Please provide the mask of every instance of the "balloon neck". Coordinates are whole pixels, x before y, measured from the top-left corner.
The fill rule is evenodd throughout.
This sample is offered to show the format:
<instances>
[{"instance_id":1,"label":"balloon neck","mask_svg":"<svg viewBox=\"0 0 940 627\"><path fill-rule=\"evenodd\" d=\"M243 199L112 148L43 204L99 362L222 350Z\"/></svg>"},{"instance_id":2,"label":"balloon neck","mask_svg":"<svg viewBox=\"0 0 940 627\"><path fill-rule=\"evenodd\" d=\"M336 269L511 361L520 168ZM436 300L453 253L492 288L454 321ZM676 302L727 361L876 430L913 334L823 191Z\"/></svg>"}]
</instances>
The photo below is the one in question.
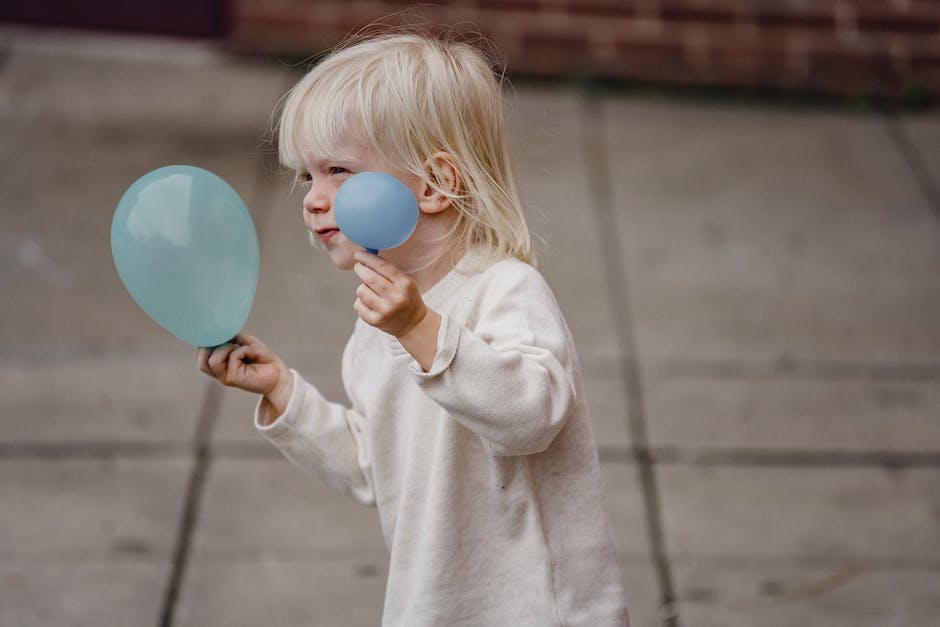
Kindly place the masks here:
<instances>
[{"instance_id":1,"label":"balloon neck","mask_svg":"<svg viewBox=\"0 0 940 627\"><path fill-rule=\"evenodd\" d=\"M379 251L378 249L365 248L366 252L370 253L371 254L376 255L380 252Z\"/></svg>"},{"instance_id":2,"label":"balloon neck","mask_svg":"<svg viewBox=\"0 0 940 627\"><path fill-rule=\"evenodd\" d=\"M227 341L215 346L207 347L209 350L215 350L224 346L228 344L235 344L237 345L238 343L234 337L233 338Z\"/></svg>"}]
</instances>

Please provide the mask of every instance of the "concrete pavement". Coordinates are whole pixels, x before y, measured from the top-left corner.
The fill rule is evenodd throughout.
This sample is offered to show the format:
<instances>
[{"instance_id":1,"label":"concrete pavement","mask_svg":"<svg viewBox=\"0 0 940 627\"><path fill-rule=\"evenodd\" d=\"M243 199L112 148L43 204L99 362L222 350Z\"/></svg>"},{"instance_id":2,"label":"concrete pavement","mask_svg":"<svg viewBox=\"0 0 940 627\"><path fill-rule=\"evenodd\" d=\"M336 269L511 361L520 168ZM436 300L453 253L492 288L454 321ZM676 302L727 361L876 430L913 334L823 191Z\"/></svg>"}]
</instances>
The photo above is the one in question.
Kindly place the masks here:
<instances>
[{"instance_id":1,"label":"concrete pavement","mask_svg":"<svg viewBox=\"0 0 940 627\"><path fill-rule=\"evenodd\" d=\"M520 83L509 97L518 171L534 230L545 239L540 266L555 290L579 346L635 626L697 627L930 625L940 611L940 119L936 113L890 118L837 111L582 93ZM381 609L386 557L374 512L346 501L293 468L251 431L251 396L214 385L195 370L193 351L153 324L128 297L110 261L109 234L114 205L131 181L162 164L189 163L216 171L237 189L252 211L262 241L261 282L247 330L263 338L329 396L342 400L338 360L354 319L349 305L355 282L308 246L299 218L299 199L275 170L272 149L261 140L274 104L297 76L285 64L228 56L204 43L0 29L0 213L0 278L6 303L0 310L0 382L4 396L0 438L0 625L376 625Z\"/></svg>"}]
</instances>

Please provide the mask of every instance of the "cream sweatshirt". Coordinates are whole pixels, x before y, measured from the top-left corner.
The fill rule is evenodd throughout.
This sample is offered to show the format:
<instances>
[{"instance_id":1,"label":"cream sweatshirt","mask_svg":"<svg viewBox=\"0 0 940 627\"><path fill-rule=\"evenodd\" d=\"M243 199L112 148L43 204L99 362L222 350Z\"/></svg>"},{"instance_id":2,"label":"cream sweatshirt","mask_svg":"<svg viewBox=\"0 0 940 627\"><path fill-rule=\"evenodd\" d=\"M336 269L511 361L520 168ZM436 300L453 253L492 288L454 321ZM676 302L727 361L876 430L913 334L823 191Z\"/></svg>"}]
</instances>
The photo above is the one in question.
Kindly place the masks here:
<instances>
[{"instance_id":1,"label":"cream sweatshirt","mask_svg":"<svg viewBox=\"0 0 940 627\"><path fill-rule=\"evenodd\" d=\"M426 304L442 315L436 357L426 373L393 337L359 320L344 352L342 374L352 408L329 402L296 372L288 409L267 426L256 413L256 428L298 466L360 502L377 507L390 558L383 621L386 626L625 626L628 622L619 568L603 495L597 454L573 342L550 288L534 268L513 258L497 262L480 272L468 272L480 259L472 251L444 278L423 295Z\"/></svg>"}]
</instances>

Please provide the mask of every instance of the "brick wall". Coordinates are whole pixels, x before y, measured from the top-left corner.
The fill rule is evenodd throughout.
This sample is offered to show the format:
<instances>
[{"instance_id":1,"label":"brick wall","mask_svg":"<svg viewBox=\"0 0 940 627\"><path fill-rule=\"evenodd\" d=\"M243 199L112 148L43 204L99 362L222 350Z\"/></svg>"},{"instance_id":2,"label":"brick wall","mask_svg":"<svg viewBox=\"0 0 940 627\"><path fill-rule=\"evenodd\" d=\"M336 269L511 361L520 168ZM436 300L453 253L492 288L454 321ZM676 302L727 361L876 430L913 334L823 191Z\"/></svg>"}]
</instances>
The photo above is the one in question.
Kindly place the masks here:
<instances>
[{"instance_id":1,"label":"brick wall","mask_svg":"<svg viewBox=\"0 0 940 627\"><path fill-rule=\"evenodd\" d=\"M898 98L917 90L940 96L940 0L453 0L417 5L413 2L337 0L231 0L231 41L237 49L265 53L305 55L330 47L348 33L384 16L386 23L418 22L431 27L465 21L475 23L505 54L511 74L619 77L646 81L812 90L838 94L873 94Z\"/></svg>"}]
</instances>

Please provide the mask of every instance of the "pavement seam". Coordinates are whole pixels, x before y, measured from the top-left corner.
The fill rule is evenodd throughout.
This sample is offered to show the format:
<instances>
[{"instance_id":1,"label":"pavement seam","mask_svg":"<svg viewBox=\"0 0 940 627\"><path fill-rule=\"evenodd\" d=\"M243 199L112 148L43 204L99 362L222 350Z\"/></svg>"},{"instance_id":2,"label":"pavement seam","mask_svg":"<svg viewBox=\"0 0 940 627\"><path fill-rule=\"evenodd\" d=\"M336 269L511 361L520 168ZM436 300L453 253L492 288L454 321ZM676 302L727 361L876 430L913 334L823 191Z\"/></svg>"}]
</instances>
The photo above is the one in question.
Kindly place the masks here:
<instances>
[{"instance_id":1,"label":"pavement seam","mask_svg":"<svg viewBox=\"0 0 940 627\"><path fill-rule=\"evenodd\" d=\"M930 208L936 217L940 220L940 185L933 179L928 166L923 156L911 139L900 118L895 115L887 115L884 120L889 136L902 157L910 169Z\"/></svg>"},{"instance_id":2,"label":"pavement seam","mask_svg":"<svg viewBox=\"0 0 940 627\"><path fill-rule=\"evenodd\" d=\"M880 449L856 449L852 450L749 447L695 446L678 444L641 447L598 446L599 459L606 464L620 464L637 463L645 459L656 465L687 466L815 467L906 468L940 468L940 450L903 451ZM66 443L35 441L0 442L0 462L29 460L50 461L68 461L126 459L139 460L178 461L192 457L192 444L179 442L154 443L145 441L95 441ZM213 461L282 461L282 456L268 444L236 441L222 441L209 444L208 454Z\"/></svg>"},{"instance_id":3,"label":"pavement seam","mask_svg":"<svg viewBox=\"0 0 940 627\"><path fill-rule=\"evenodd\" d=\"M161 627L172 627L175 614L191 554L192 542L211 461L210 439L219 411L222 395L222 388L213 381L206 381L206 392L197 423L193 446L194 461L179 524L170 571L158 624Z\"/></svg>"},{"instance_id":4,"label":"pavement seam","mask_svg":"<svg viewBox=\"0 0 940 627\"><path fill-rule=\"evenodd\" d=\"M681 376L709 378L780 380L808 380L824 382L857 381L869 381L881 383L925 383L940 382L940 362L899 362L881 361L863 362L844 360L779 359L768 361L685 359L669 359L646 365L646 371L655 375Z\"/></svg>"},{"instance_id":5,"label":"pavement seam","mask_svg":"<svg viewBox=\"0 0 940 627\"><path fill-rule=\"evenodd\" d=\"M9 61L12 55L12 46L4 46L0 48L0 76L2 76L9 64Z\"/></svg>"},{"instance_id":6,"label":"pavement seam","mask_svg":"<svg viewBox=\"0 0 940 627\"><path fill-rule=\"evenodd\" d=\"M697 467L772 467L795 468L880 468L885 470L927 468L931 469L940 468L940 451L841 450L824 450L749 448L664 446L648 447L645 451L613 446L599 446L599 456L602 462L611 464L636 462L644 456L657 465Z\"/></svg>"},{"instance_id":7,"label":"pavement seam","mask_svg":"<svg viewBox=\"0 0 940 627\"><path fill-rule=\"evenodd\" d=\"M671 567L665 547L664 527L662 521L662 505L653 461L650 456L642 386L642 369L637 356L637 344L627 279L623 270L624 259L617 233L611 182L603 124L604 112L601 102L594 95L584 95L581 100L580 116L583 130L581 151L584 163L590 165L587 169L592 205L602 253L603 269L610 291L613 317L623 323L616 325L616 339L620 356L618 367L623 380L626 399L628 428L631 435L632 453L639 476L651 556L660 592L660 618L663 627L681 627Z\"/></svg>"},{"instance_id":8,"label":"pavement seam","mask_svg":"<svg viewBox=\"0 0 940 627\"><path fill-rule=\"evenodd\" d=\"M100 460L121 458L142 459L177 460L191 456L191 444L187 442L172 442L156 443L142 440L140 441L84 441L80 442L36 441L0 442L0 461L28 459L51 461L86 459Z\"/></svg>"}]
</instances>

